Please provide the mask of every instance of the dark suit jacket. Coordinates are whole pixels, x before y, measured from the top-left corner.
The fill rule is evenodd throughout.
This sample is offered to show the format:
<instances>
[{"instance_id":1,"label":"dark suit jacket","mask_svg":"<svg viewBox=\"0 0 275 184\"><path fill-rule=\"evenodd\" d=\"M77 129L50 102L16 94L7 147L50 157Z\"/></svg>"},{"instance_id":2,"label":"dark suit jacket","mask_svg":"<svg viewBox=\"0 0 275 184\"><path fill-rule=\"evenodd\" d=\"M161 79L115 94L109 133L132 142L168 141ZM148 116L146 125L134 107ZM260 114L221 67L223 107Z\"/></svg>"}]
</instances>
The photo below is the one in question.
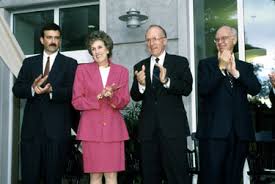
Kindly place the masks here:
<instances>
[{"instance_id":1,"label":"dark suit jacket","mask_svg":"<svg viewBox=\"0 0 275 184\"><path fill-rule=\"evenodd\" d=\"M145 65L146 69L146 88L144 93L142 94L139 92L138 83L135 76L134 77L133 84L131 90L131 96L134 101L142 101L142 107L140 116L139 129L139 138L143 140L150 139L152 138L152 134L156 127L155 126L154 121L158 119L159 126L162 135L168 138L179 137L184 137L190 134L186 113L182 99L183 94L185 96L189 95L192 89L192 85L193 79L189 68L189 64L186 58L179 56L174 55L166 54L163 66L167 69L167 75L170 79L170 87L167 89L162 86L161 85L155 93L151 85L150 72L150 57L141 61L134 66L134 71L140 71L142 66Z\"/></svg>"},{"instance_id":2,"label":"dark suit jacket","mask_svg":"<svg viewBox=\"0 0 275 184\"><path fill-rule=\"evenodd\" d=\"M274 115L275 118L275 95L273 91L273 88L271 88L270 91L269 98L272 104L272 111ZM275 138L275 126L273 122L272 127L272 137Z\"/></svg>"},{"instance_id":3,"label":"dark suit jacket","mask_svg":"<svg viewBox=\"0 0 275 184\"><path fill-rule=\"evenodd\" d=\"M275 111L275 96L273 90L273 88L270 89L269 98L272 104L272 107Z\"/></svg>"},{"instance_id":4,"label":"dark suit jacket","mask_svg":"<svg viewBox=\"0 0 275 184\"><path fill-rule=\"evenodd\" d=\"M71 104L72 91L72 87L74 79L74 76L77 65L77 61L58 53L55 60L48 77L48 82L51 83L53 90L51 100L49 94L37 95L32 96L31 87L35 78L42 74L43 55L39 55L28 58L24 60L18 76L13 87L13 92L16 97L20 98L27 99L26 105L24 111L21 136L23 140L31 140L45 135L47 139L58 141L67 140L70 136L70 129L74 120L74 111Z\"/></svg>"},{"instance_id":5,"label":"dark suit jacket","mask_svg":"<svg viewBox=\"0 0 275 184\"><path fill-rule=\"evenodd\" d=\"M260 92L261 86L257 78L253 72L253 65L236 59L236 68L240 71L240 76L238 79L234 79L234 88L232 89L229 82L228 77L223 75L218 67L218 61L217 57L205 59L200 61L198 67L198 84L199 106L199 119L197 129L197 134L198 138L227 138L232 127L241 140L254 140L254 131L247 98L247 94L254 95Z\"/></svg>"}]
</instances>

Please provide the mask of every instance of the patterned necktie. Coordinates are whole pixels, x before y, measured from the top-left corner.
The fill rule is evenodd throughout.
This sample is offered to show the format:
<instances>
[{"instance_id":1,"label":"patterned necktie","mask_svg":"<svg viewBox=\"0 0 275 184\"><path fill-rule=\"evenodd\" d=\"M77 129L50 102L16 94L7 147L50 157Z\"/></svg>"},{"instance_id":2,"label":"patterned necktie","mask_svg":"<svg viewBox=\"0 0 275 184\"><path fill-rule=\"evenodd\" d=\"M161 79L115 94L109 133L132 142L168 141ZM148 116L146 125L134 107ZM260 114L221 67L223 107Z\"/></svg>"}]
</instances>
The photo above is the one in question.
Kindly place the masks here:
<instances>
[{"instance_id":1,"label":"patterned necktie","mask_svg":"<svg viewBox=\"0 0 275 184\"><path fill-rule=\"evenodd\" d=\"M226 74L228 78L230 85L231 88L235 87L234 86L233 81L233 77L230 73L226 72Z\"/></svg>"},{"instance_id":2,"label":"patterned necktie","mask_svg":"<svg viewBox=\"0 0 275 184\"><path fill-rule=\"evenodd\" d=\"M49 74L50 62L50 58L48 55L46 64L45 69L43 75L44 76L48 75Z\"/></svg>"},{"instance_id":3,"label":"patterned necktie","mask_svg":"<svg viewBox=\"0 0 275 184\"><path fill-rule=\"evenodd\" d=\"M159 67L158 68L155 64L153 69L152 84L155 89L160 81L159 80L159 76L160 72ZM160 58L156 58L155 60L157 64L159 60L159 59Z\"/></svg>"}]
</instances>

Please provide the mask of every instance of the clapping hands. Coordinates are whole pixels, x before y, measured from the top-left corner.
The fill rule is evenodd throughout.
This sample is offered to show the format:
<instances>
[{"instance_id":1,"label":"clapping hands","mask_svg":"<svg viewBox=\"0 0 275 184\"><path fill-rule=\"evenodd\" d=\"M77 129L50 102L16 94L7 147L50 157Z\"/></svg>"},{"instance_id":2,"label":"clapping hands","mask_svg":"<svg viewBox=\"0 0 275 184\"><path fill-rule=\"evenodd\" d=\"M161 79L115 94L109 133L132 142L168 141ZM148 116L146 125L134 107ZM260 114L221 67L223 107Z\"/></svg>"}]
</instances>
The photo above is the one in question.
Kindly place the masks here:
<instances>
[{"instance_id":1,"label":"clapping hands","mask_svg":"<svg viewBox=\"0 0 275 184\"><path fill-rule=\"evenodd\" d=\"M239 72L236 67L236 63L234 58L232 52L228 50L224 50L223 52L218 52L219 67L221 70L225 70L229 73L234 77L236 78L237 77L240 75Z\"/></svg>"},{"instance_id":2,"label":"clapping hands","mask_svg":"<svg viewBox=\"0 0 275 184\"><path fill-rule=\"evenodd\" d=\"M98 100L105 98L109 98L113 96L114 91L115 91L119 89L119 85L118 87L114 82L111 86L107 86L101 91L102 92L98 94L97 97Z\"/></svg>"},{"instance_id":3,"label":"clapping hands","mask_svg":"<svg viewBox=\"0 0 275 184\"><path fill-rule=\"evenodd\" d=\"M275 72L270 72L272 73L268 74L272 87L275 88Z\"/></svg>"},{"instance_id":4,"label":"clapping hands","mask_svg":"<svg viewBox=\"0 0 275 184\"><path fill-rule=\"evenodd\" d=\"M43 76L40 74L34 81L32 85L32 87L36 94L41 94L48 93L52 92L52 87L50 83L46 83L44 87L42 85L47 81L48 75L44 76Z\"/></svg>"}]
</instances>

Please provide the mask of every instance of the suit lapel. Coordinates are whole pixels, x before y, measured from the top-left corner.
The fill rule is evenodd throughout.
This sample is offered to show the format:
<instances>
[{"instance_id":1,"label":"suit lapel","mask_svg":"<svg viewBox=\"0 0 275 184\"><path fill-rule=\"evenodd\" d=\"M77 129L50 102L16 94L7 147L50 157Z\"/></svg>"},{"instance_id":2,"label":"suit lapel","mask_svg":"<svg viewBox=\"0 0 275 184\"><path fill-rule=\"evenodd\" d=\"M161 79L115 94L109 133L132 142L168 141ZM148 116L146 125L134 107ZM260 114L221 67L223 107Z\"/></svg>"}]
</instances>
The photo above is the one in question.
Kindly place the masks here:
<instances>
[{"instance_id":1,"label":"suit lapel","mask_svg":"<svg viewBox=\"0 0 275 184\"><path fill-rule=\"evenodd\" d=\"M114 83L115 83L114 79L116 74L117 76L118 74L115 67L113 66L115 65L110 62L110 68L109 73L107 79L106 86L110 86Z\"/></svg>"},{"instance_id":2,"label":"suit lapel","mask_svg":"<svg viewBox=\"0 0 275 184\"><path fill-rule=\"evenodd\" d=\"M37 61L35 62L34 71L35 79L37 77L41 74L43 74L43 55L42 54L37 57Z\"/></svg>"},{"instance_id":3,"label":"suit lapel","mask_svg":"<svg viewBox=\"0 0 275 184\"><path fill-rule=\"evenodd\" d=\"M166 53L164 60L163 67L167 69L168 67L169 69L169 63L170 65L169 60L169 54Z\"/></svg>"},{"instance_id":4,"label":"suit lapel","mask_svg":"<svg viewBox=\"0 0 275 184\"><path fill-rule=\"evenodd\" d=\"M169 71L173 71L173 66L175 62L171 61L171 57L167 52L164 59L163 67L164 66L167 70L166 69L167 73L166 75L169 76Z\"/></svg>"},{"instance_id":5,"label":"suit lapel","mask_svg":"<svg viewBox=\"0 0 275 184\"><path fill-rule=\"evenodd\" d=\"M146 86L151 88L151 79L150 75L151 77L150 66L150 61L151 57L150 57L146 59L144 63L145 68L146 82Z\"/></svg>"},{"instance_id":6,"label":"suit lapel","mask_svg":"<svg viewBox=\"0 0 275 184\"><path fill-rule=\"evenodd\" d=\"M87 72L91 74L91 81L95 81L94 82L92 85L96 86L95 89L97 92L98 95L101 91L102 93L103 88L104 88L101 75L100 72L99 67L97 63L93 62L91 65L91 70L89 70L94 72ZM108 83L108 78L107 81Z\"/></svg>"},{"instance_id":7,"label":"suit lapel","mask_svg":"<svg viewBox=\"0 0 275 184\"><path fill-rule=\"evenodd\" d=\"M62 65L62 60L60 54L61 53L58 53L53 64L51 69L49 73L48 80L51 81L55 81L55 77L56 78L58 73L61 71Z\"/></svg>"}]
</instances>

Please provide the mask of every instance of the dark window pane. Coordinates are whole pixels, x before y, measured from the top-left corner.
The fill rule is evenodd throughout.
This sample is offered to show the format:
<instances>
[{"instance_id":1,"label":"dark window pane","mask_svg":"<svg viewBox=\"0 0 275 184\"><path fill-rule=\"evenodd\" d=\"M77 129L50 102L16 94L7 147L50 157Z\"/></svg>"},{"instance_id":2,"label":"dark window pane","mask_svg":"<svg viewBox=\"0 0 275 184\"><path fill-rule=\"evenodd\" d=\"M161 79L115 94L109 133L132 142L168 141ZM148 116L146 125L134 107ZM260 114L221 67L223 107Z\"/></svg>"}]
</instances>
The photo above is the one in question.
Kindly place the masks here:
<instances>
[{"instance_id":1,"label":"dark window pane","mask_svg":"<svg viewBox=\"0 0 275 184\"><path fill-rule=\"evenodd\" d=\"M54 21L54 14L53 10L49 10L51 11L41 11L37 12L25 13L15 14L14 17L14 22L13 31L15 36L25 55L35 54L41 52L43 48L41 44L39 39L40 37L40 31L42 28L44 24L49 23Z\"/></svg>"},{"instance_id":2,"label":"dark window pane","mask_svg":"<svg viewBox=\"0 0 275 184\"><path fill-rule=\"evenodd\" d=\"M63 51L82 50L86 49L85 44L85 40L89 32L95 30L99 30L99 6L97 5L92 5L88 6L70 8L66 8L60 9L60 24L62 31L63 29L62 43L61 50Z\"/></svg>"},{"instance_id":3,"label":"dark window pane","mask_svg":"<svg viewBox=\"0 0 275 184\"><path fill-rule=\"evenodd\" d=\"M226 0L222 1L212 0L194 0L194 12L195 30L196 56L198 60L207 57L211 56L216 55L216 46L213 41L215 37L216 29L223 25L228 25L237 28L237 0Z\"/></svg>"}]
</instances>

